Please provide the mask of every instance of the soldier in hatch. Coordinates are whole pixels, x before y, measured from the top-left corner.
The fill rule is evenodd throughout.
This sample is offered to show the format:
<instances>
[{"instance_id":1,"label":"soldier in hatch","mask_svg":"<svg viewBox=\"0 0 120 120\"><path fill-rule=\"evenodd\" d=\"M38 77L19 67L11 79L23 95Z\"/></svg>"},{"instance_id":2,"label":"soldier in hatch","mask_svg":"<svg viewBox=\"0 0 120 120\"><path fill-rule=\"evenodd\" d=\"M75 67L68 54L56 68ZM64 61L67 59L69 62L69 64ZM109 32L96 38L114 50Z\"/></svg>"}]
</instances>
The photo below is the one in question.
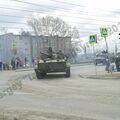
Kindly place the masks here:
<instances>
[{"instance_id":1,"label":"soldier in hatch","mask_svg":"<svg viewBox=\"0 0 120 120\"><path fill-rule=\"evenodd\" d=\"M52 58L51 59L53 58L53 54L52 47L49 47L47 52L48 54L48 58Z\"/></svg>"},{"instance_id":2,"label":"soldier in hatch","mask_svg":"<svg viewBox=\"0 0 120 120\"><path fill-rule=\"evenodd\" d=\"M64 59L65 56L64 55L60 49L59 52L57 54L57 58L60 59Z\"/></svg>"}]
</instances>

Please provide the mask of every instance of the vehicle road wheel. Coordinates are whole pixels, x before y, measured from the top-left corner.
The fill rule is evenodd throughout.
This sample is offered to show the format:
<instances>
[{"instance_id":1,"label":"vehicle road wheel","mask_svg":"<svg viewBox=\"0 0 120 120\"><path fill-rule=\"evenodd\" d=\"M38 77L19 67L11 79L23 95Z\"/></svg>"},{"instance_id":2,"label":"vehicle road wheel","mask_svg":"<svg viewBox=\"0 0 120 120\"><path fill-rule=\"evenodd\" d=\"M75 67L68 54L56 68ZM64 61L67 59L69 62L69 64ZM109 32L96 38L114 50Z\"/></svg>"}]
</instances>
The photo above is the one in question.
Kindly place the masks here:
<instances>
[{"instance_id":1,"label":"vehicle road wheel","mask_svg":"<svg viewBox=\"0 0 120 120\"><path fill-rule=\"evenodd\" d=\"M41 74L40 72L41 76L45 77L46 76L46 72L41 72Z\"/></svg>"},{"instance_id":2,"label":"vehicle road wheel","mask_svg":"<svg viewBox=\"0 0 120 120\"><path fill-rule=\"evenodd\" d=\"M39 70L35 69L37 79L42 79L43 77L43 75Z\"/></svg>"},{"instance_id":3,"label":"vehicle road wheel","mask_svg":"<svg viewBox=\"0 0 120 120\"><path fill-rule=\"evenodd\" d=\"M66 70L66 77L70 77L70 68L69 66Z\"/></svg>"}]
</instances>

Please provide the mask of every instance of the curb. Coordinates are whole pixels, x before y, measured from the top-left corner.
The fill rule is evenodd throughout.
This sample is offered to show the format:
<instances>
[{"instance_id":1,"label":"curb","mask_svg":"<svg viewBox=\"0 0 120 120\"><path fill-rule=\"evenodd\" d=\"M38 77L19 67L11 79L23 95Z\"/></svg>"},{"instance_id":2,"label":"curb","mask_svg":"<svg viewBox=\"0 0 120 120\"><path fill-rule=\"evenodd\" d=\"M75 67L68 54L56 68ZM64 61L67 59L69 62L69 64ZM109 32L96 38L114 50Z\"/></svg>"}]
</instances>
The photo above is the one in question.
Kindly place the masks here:
<instances>
[{"instance_id":1,"label":"curb","mask_svg":"<svg viewBox=\"0 0 120 120\"><path fill-rule=\"evenodd\" d=\"M27 68L25 69L19 69L15 70L15 72L28 71L34 70L34 68Z\"/></svg>"},{"instance_id":2,"label":"curb","mask_svg":"<svg viewBox=\"0 0 120 120\"><path fill-rule=\"evenodd\" d=\"M100 76L84 76L86 75L82 76L84 75L78 75L82 78L87 79L96 79L109 80L120 80L120 77L112 76L108 77L110 76L105 77L107 76L103 77L102 75Z\"/></svg>"}]
</instances>

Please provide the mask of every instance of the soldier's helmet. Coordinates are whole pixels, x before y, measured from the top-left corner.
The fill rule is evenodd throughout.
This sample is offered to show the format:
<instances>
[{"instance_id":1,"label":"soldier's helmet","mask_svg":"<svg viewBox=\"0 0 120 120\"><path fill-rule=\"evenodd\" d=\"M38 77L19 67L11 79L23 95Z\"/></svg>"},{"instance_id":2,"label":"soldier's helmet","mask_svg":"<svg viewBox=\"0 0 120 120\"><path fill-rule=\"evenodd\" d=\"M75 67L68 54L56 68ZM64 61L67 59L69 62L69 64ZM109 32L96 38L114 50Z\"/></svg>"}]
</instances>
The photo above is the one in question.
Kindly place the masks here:
<instances>
[{"instance_id":1,"label":"soldier's helmet","mask_svg":"<svg viewBox=\"0 0 120 120\"><path fill-rule=\"evenodd\" d=\"M49 47L48 50L51 51L52 51L52 47Z\"/></svg>"}]
</instances>

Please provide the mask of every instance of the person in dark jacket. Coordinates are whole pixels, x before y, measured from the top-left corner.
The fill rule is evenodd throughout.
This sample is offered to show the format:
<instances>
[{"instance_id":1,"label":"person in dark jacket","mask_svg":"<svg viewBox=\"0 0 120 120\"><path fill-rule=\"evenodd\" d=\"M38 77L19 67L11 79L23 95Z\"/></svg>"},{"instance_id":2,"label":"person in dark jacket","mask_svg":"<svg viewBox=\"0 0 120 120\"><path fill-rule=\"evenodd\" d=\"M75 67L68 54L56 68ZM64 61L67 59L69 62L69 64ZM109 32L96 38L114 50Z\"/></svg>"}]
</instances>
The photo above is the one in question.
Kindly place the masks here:
<instances>
[{"instance_id":1,"label":"person in dark jacket","mask_svg":"<svg viewBox=\"0 0 120 120\"><path fill-rule=\"evenodd\" d=\"M11 61L12 70L15 70L16 62L15 64L15 59L13 57Z\"/></svg>"},{"instance_id":2,"label":"person in dark jacket","mask_svg":"<svg viewBox=\"0 0 120 120\"><path fill-rule=\"evenodd\" d=\"M3 64L0 60L0 69L2 72L3 68Z\"/></svg>"}]
</instances>

